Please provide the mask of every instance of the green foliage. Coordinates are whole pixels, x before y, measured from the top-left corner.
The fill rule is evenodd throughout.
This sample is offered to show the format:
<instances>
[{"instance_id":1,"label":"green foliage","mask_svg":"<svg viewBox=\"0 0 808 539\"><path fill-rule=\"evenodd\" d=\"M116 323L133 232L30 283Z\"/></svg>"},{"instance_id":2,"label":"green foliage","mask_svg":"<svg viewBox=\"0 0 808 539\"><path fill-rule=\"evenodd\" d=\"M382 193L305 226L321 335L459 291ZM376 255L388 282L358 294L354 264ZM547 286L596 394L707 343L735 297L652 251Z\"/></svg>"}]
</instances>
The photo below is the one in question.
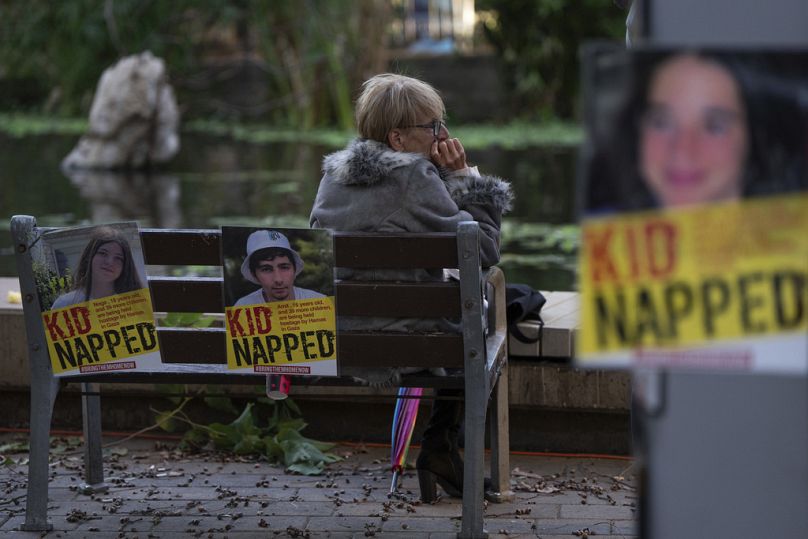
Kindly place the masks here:
<instances>
[{"instance_id":1,"label":"green foliage","mask_svg":"<svg viewBox=\"0 0 808 539\"><path fill-rule=\"evenodd\" d=\"M29 443L26 441L13 441L1 444L0 445L0 454L24 453L29 451Z\"/></svg>"},{"instance_id":2,"label":"green foliage","mask_svg":"<svg viewBox=\"0 0 808 539\"><path fill-rule=\"evenodd\" d=\"M515 149L536 146L577 146L582 141L583 135L581 128L576 124L557 121L537 123L518 120L505 125L452 125L452 133L463 141L464 148L473 150L493 146L500 146L507 149ZM226 136L237 140L255 144L278 142L294 142L316 144L340 149L357 134L353 132L339 129L313 129L305 132L280 129L263 125L248 125L209 120L196 120L185 124L184 131L188 132ZM0 128L2 128L2 116L0 116Z\"/></svg>"},{"instance_id":3,"label":"green foliage","mask_svg":"<svg viewBox=\"0 0 808 539\"><path fill-rule=\"evenodd\" d=\"M177 408L166 411L154 410L157 426L169 432L174 432L180 422L190 425L191 429L185 430L180 448L193 451L211 447L215 450L230 452L240 455L261 455L271 462L280 464L290 471L306 475L319 475L328 463L339 461L341 457L327 452L335 446L302 436L301 432L307 425L302 418L300 410L291 399L276 401L263 397L247 404L239 415L231 400L220 396L209 396L204 398L205 403L214 409L239 416L230 423L215 422L204 424L194 422L182 410L194 397L187 397L178 402ZM183 386L166 386L170 392L187 389ZM255 413L256 408L260 408L263 413ZM203 389L198 394L203 394L207 390Z\"/></svg>"},{"instance_id":4,"label":"green foliage","mask_svg":"<svg viewBox=\"0 0 808 539\"><path fill-rule=\"evenodd\" d=\"M296 278L295 285L320 292L326 295L334 295L333 284L333 246L331 236L323 234L317 234L309 240L303 237L298 238L296 243L298 252L305 264L305 270ZM329 259L326 255L332 255Z\"/></svg>"},{"instance_id":5,"label":"green foliage","mask_svg":"<svg viewBox=\"0 0 808 539\"><path fill-rule=\"evenodd\" d=\"M183 399L181 395L188 395L188 386L184 384L161 384L157 386L157 390L166 398L174 404L179 405Z\"/></svg>"},{"instance_id":6,"label":"green foliage","mask_svg":"<svg viewBox=\"0 0 808 539\"><path fill-rule=\"evenodd\" d=\"M580 227L576 225L556 225L544 223L523 222L507 219L502 222L501 235L505 240L503 251L517 250L525 252L559 252L569 255L576 255L580 246Z\"/></svg>"},{"instance_id":7,"label":"green foliage","mask_svg":"<svg viewBox=\"0 0 808 539\"><path fill-rule=\"evenodd\" d=\"M320 144L333 147L343 147L355 134L352 129L328 129L318 128L302 131L295 129L280 129L275 126L270 127L265 125L245 125L237 123L206 119L197 119L187 122L184 126L184 130L188 132L226 136L237 140L256 144L291 141L303 143Z\"/></svg>"},{"instance_id":8,"label":"green foliage","mask_svg":"<svg viewBox=\"0 0 808 539\"><path fill-rule=\"evenodd\" d=\"M173 312L168 314L158 321L159 325L165 327L183 327L202 328L209 327L216 321L215 317L205 315L201 313L181 313Z\"/></svg>"},{"instance_id":9,"label":"green foliage","mask_svg":"<svg viewBox=\"0 0 808 539\"><path fill-rule=\"evenodd\" d=\"M45 0L12 0L4 3L0 26L0 63L9 79L34 79L50 90L45 110L52 109L65 114L73 114L88 110L95 84L103 70L122 56L148 50L165 59L181 75L191 67L188 60L195 44L192 39L199 36L204 21L192 13L195 4L210 8L222 2L186 0L143 2L139 0L72 0L68 2L52 2Z\"/></svg>"},{"instance_id":10,"label":"green foliage","mask_svg":"<svg viewBox=\"0 0 808 539\"><path fill-rule=\"evenodd\" d=\"M462 140L465 149L480 149L494 146L498 146L510 150L541 146L545 147L578 146L583 138L583 131L578 125L556 121L530 123L523 121L515 121L505 125L498 126L492 125L475 125L452 127L452 134Z\"/></svg>"},{"instance_id":11,"label":"green foliage","mask_svg":"<svg viewBox=\"0 0 808 539\"><path fill-rule=\"evenodd\" d=\"M70 289L73 283L72 275L69 268L64 276L60 276L52 269L40 261L35 260L31 263L40 304L43 309L49 309L57 297Z\"/></svg>"},{"instance_id":12,"label":"green foliage","mask_svg":"<svg viewBox=\"0 0 808 539\"><path fill-rule=\"evenodd\" d=\"M95 86L103 70L122 57L147 50L164 59L180 102L187 105L186 113L199 112L232 119L246 111L210 96L226 88L220 79L228 77L226 67L253 65L267 83L267 95L258 97L249 115L260 115L274 123L296 129L307 129L320 125L337 125L346 130L352 127L351 91L379 61L384 50L367 38L386 26L385 18L389 10L385 2L374 0L347 2L340 0L127 0L71 0L65 3L42 0L9 0L4 2L0 19L0 85L23 94L40 94L39 109L64 114L87 113ZM6 101L30 104L31 97Z\"/></svg>"},{"instance_id":13,"label":"green foliage","mask_svg":"<svg viewBox=\"0 0 808 539\"><path fill-rule=\"evenodd\" d=\"M89 123L86 119L70 118L57 118L50 116L23 114L0 114L0 131L12 137L21 137L46 134L71 135L79 136L86 132Z\"/></svg>"},{"instance_id":14,"label":"green foliage","mask_svg":"<svg viewBox=\"0 0 808 539\"><path fill-rule=\"evenodd\" d=\"M581 238L579 225L559 225L544 223L523 222L513 219L504 219L502 225L501 232L503 241L500 260L498 265L505 273L509 282L523 282L534 283L539 282L543 290L574 290L576 285L575 278L578 267L578 255ZM536 278L540 272L541 279Z\"/></svg>"},{"instance_id":15,"label":"green foliage","mask_svg":"<svg viewBox=\"0 0 808 539\"><path fill-rule=\"evenodd\" d=\"M508 149L517 149L536 146L576 146L582 142L583 132L579 125L556 121L532 122L519 120L503 125L452 125L452 133L461 139L465 148L469 150L498 146ZM248 125L235 122L226 122L214 120L193 120L183 124L183 133L189 133L220 136L253 144L264 144L280 142L322 145L331 148L341 148L356 135L353 131L320 128L304 131L285 129L259 124ZM86 129L87 121L82 119L58 118L27 114L0 114L0 131L14 137L49 134L82 135ZM249 222L250 226L295 226L308 227L308 220L304 218L297 223L293 224L281 222ZM262 171L268 182L291 177L288 171L274 172ZM290 182L295 190L299 184ZM231 224L246 224L241 220ZM258 173L250 172L253 178Z\"/></svg>"},{"instance_id":16,"label":"green foliage","mask_svg":"<svg viewBox=\"0 0 808 539\"><path fill-rule=\"evenodd\" d=\"M478 11L488 12L483 28L486 36L504 62L508 87L513 89L512 103L515 113L525 116L557 117L569 119L575 116L579 89L579 77L580 73L578 49L585 40L598 39L622 40L625 32L624 24L626 13L609 0L478 0L475 6Z\"/></svg>"}]
</instances>

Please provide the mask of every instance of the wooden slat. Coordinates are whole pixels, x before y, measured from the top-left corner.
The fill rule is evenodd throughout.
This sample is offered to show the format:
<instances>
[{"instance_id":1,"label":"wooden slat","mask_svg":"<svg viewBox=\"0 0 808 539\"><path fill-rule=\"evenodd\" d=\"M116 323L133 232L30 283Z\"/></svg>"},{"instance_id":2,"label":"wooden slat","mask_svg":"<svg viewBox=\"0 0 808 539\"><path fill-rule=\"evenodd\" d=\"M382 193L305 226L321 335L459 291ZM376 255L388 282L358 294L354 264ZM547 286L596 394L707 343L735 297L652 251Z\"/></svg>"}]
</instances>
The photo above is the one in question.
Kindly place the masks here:
<instances>
[{"instance_id":1,"label":"wooden slat","mask_svg":"<svg viewBox=\"0 0 808 539\"><path fill-rule=\"evenodd\" d=\"M354 268L400 268L405 269L428 268L457 268L456 235L449 233L414 234L388 235L382 237L371 234L357 234L335 233L334 237L336 266Z\"/></svg>"},{"instance_id":2,"label":"wooden slat","mask_svg":"<svg viewBox=\"0 0 808 539\"><path fill-rule=\"evenodd\" d=\"M456 318L461 316L459 287L457 282L415 283L349 282L338 282L336 288L337 315L344 316L398 317L438 318L445 317Z\"/></svg>"},{"instance_id":3,"label":"wooden slat","mask_svg":"<svg viewBox=\"0 0 808 539\"><path fill-rule=\"evenodd\" d=\"M162 362L167 363L212 364L226 363L225 348L225 333L223 328L161 328L157 330L161 352Z\"/></svg>"},{"instance_id":4,"label":"wooden slat","mask_svg":"<svg viewBox=\"0 0 808 539\"><path fill-rule=\"evenodd\" d=\"M463 343L461 334L431 334L425 335L382 333L346 334L338 333L337 341L338 349L338 360L341 365L367 367L440 367L463 368Z\"/></svg>"},{"instance_id":5,"label":"wooden slat","mask_svg":"<svg viewBox=\"0 0 808 539\"><path fill-rule=\"evenodd\" d=\"M380 237L374 234L335 233L335 262L338 267L363 268L457 268L457 263L455 235L450 233L405 234ZM146 263L150 265L221 265L220 252L221 233L216 230L143 229L141 235Z\"/></svg>"},{"instance_id":6,"label":"wooden slat","mask_svg":"<svg viewBox=\"0 0 808 539\"><path fill-rule=\"evenodd\" d=\"M336 288L337 314L341 316L360 316L404 318L408 317L439 318L444 317L455 318L460 316L458 282L414 283L338 282ZM221 278L195 278L153 277L148 280L152 293L154 310L158 312L191 312L210 313L224 311Z\"/></svg>"},{"instance_id":7,"label":"wooden slat","mask_svg":"<svg viewBox=\"0 0 808 539\"><path fill-rule=\"evenodd\" d=\"M224 311L222 292L222 280L218 278L183 278L161 277L149 277L149 286L151 290L154 310L158 312L186 312L209 313L220 313Z\"/></svg>"},{"instance_id":8,"label":"wooden slat","mask_svg":"<svg viewBox=\"0 0 808 539\"><path fill-rule=\"evenodd\" d=\"M144 253L145 263L149 265L204 265L221 266L220 247L220 241L221 233L217 230L187 230L165 229L142 229L140 233Z\"/></svg>"},{"instance_id":9,"label":"wooden slat","mask_svg":"<svg viewBox=\"0 0 808 539\"><path fill-rule=\"evenodd\" d=\"M382 333L339 333L337 339L337 354L340 365L360 367L463 367L462 346L462 336L458 334L427 334L423 335ZM223 328L190 329L180 328L158 328L161 352L164 363L213 364L225 364L225 333Z\"/></svg>"}]
</instances>

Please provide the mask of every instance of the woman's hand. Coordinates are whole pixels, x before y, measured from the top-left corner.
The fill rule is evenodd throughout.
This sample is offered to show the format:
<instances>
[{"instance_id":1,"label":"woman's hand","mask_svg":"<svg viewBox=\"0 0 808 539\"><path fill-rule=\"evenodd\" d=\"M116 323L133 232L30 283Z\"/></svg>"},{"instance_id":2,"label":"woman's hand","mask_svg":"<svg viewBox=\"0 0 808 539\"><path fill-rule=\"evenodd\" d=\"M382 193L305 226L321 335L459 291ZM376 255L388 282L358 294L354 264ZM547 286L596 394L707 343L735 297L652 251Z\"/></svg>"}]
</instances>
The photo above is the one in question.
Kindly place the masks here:
<instances>
[{"instance_id":1,"label":"woman's hand","mask_svg":"<svg viewBox=\"0 0 808 539\"><path fill-rule=\"evenodd\" d=\"M431 159L436 166L444 168L450 171L460 170L467 167L465 152L461 142L456 138L452 138L441 141L434 141L431 148Z\"/></svg>"}]
</instances>

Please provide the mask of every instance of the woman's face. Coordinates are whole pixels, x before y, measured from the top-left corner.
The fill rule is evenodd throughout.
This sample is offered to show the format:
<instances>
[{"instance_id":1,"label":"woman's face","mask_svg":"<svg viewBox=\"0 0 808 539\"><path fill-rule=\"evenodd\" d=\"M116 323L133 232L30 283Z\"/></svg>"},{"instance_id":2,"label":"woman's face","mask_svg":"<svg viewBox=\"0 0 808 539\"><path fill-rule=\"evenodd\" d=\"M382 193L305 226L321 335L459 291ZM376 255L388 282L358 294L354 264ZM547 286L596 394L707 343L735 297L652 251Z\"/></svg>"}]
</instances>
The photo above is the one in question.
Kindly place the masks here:
<instances>
[{"instance_id":1,"label":"woman's face","mask_svg":"<svg viewBox=\"0 0 808 539\"><path fill-rule=\"evenodd\" d=\"M124 262L124 255L122 247L116 242L111 241L102 244L98 249L92 259L92 277L94 282L99 284L104 283L114 283L122 273Z\"/></svg>"},{"instance_id":2,"label":"woman's face","mask_svg":"<svg viewBox=\"0 0 808 539\"><path fill-rule=\"evenodd\" d=\"M420 126L432 125L436 119L427 114L420 114L416 123L416 127L401 128L401 138L403 147L403 151L418 153L429 159L431 155L431 150L433 142L447 140L449 136L448 128L443 124L439 131L439 135L435 138L432 127L417 127Z\"/></svg>"},{"instance_id":3,"label":"woman's face","mask_svg":"<svg viewBox=\"0 0 808 539\"><path fill-rule=\"evenodd\" d=\"M661 206L669 206L739 199L748 146L745 111L738 86L731 74L720 65L691 56L680 56L667 61L658 68L649 86L648 107L642 120L640 148L641 174Z\"/></svg>"}]
</instances>

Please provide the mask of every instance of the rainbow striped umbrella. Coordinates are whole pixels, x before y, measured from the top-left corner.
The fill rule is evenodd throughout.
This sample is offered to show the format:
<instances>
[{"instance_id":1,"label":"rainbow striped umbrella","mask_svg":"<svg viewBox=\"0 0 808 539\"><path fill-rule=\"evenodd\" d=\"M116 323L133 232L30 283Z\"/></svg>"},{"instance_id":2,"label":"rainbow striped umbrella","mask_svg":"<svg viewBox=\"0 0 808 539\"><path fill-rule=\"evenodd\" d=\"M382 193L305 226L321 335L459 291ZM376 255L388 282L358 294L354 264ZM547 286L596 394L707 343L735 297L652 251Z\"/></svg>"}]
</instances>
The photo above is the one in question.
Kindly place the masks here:
<instances>
[{"instance_id":1,"label":"rainbow striped umbrella","mask_svg":"<svg viewBox=\"0 0 808 539\"><path fill-rule=\"evenodd\" d=\"M391 464L393 475L390 491L391 495L397 491L399 473L403 472L408 451L414 427L416 422L419 403L424 388L401 387L398 391L398 396L393 418L391 434Z\"/></svg>"}]
</instances>

